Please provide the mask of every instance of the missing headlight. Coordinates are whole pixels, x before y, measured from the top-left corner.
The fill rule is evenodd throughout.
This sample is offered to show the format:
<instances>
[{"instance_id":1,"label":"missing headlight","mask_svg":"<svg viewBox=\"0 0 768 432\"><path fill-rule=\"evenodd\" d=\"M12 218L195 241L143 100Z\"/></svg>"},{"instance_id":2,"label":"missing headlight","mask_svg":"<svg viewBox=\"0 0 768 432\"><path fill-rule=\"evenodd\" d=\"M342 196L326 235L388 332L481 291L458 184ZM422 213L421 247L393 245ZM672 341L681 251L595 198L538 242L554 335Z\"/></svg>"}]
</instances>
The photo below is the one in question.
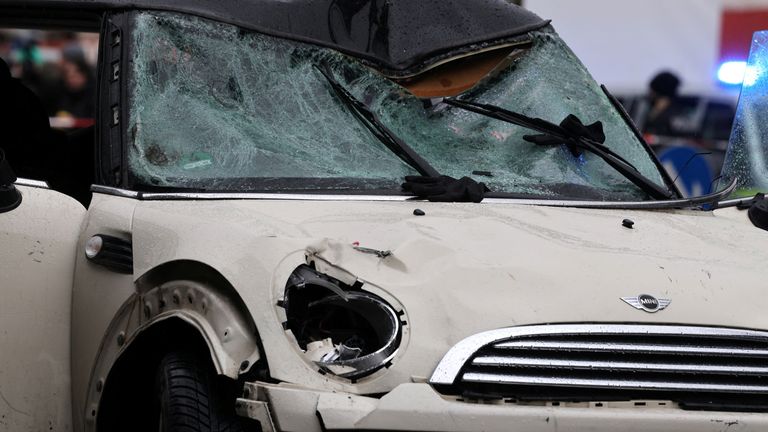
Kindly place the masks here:
<instances>
[{"instance_id":1,"label":"missing headlight","mask_svg":"<svg viewBox=\"0 0 768 432\"><path fill-rule=\"evenodd\" d=\"M362 290L360 286L349 286L306 265L302 265L294 271L287 283L283 305L287 316L286 328L292 332L308 359L325 371L344 378L357 379L370 375L388 364L399 348L402 326L398 313L385 301L372 293Z\"/></svg>"}]
</instances>

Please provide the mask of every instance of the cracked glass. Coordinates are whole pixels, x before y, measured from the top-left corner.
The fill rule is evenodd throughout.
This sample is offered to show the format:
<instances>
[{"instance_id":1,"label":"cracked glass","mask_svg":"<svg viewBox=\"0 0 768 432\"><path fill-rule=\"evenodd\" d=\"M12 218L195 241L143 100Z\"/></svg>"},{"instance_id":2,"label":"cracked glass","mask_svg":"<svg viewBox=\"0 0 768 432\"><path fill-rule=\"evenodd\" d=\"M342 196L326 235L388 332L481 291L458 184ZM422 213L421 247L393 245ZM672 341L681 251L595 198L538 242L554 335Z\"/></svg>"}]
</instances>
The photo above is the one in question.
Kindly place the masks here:
<instances>
[{"instance_id":1,"label":"cracked glass","mask_svg":"<svg viewBox=\"0 0 768 432\"><path fill-rule=\"evenodd\" d=\"M442 174L458 178L467 176L484 183L495 193L533 196L615 200L642 200L648 197L594 154L575 156L564 146L542 147L524 141L522 137L536 132L428 100L419 99L403 87L355 59L329 49L242 30L234 26L180 14L157 12L138 12L132 39L133 63L130 82L129 166L134 182L141 186L218 191L400 192L405 175L419 175L369 132L336 95L316 66L328 65L337 80L376 114L379 119ZM653 181L663 185L662 177L647 151L574 54L552 29L530 32L530 48L512 55L504 66L460 96L467 100L494 105L559 124L568 114L576 114L585 124L602 121L607 137L606 144Z\"/></svg>"},{"instance_id":2,"label":"cracked glass","mask_svg":"<svg viewBox=\"0 0 768 432\"><path fill-rule=\"evenodd\" d=\"M755 32L750 56L747 66L736 116L724 164L720 187L736 179L738 185L733 197L748 197L760 193L768 192L768 125L765 121L768 111L768 31Z\"/></svg>"}]
</instances>

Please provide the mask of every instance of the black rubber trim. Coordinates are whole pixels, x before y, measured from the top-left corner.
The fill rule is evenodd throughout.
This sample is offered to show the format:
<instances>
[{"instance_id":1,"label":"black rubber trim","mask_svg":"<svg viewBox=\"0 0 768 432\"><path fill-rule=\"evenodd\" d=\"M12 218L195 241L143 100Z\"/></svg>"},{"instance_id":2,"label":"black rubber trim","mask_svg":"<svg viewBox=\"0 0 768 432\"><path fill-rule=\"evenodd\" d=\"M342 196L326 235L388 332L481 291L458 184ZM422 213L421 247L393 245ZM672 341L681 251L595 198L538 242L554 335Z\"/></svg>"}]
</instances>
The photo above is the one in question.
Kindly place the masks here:
<instances>
[{"instance_id":1,"label":"black rubber trim","mask_svg":"<svg viewBox=\"0 0 768 432\"><path fill-rule=\"evenodd\" d=\"M20 206L22 202L22 195L13 185L9 188L0 188L0 214L9 212L14 210Z\"/></svg>"}]
</instances>

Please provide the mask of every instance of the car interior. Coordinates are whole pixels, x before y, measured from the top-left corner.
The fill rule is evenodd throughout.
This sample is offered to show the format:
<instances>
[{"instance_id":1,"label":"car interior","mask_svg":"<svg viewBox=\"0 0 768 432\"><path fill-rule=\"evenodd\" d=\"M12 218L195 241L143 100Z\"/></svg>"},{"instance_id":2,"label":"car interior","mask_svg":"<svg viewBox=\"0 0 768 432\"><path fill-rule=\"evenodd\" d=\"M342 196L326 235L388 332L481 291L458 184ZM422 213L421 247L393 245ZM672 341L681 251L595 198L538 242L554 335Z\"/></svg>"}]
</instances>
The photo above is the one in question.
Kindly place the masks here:
<instances>
[{"instance_id":1,"label":"car interior","mask_svg":"<svg viewBox=\"0 0 768 432\"><path fill-rule=\"evenodd\" d=\"M90 187L94 178L95 129L93 125L83 128L65 131L51 128L49 116L40 97L21 80L13 77L8 63L0 57L0 128L0 147L4 150L7 159L18 178L46 181L50 188L72 197L87 207L91 199Z\"/></svg>"}]
</instances>

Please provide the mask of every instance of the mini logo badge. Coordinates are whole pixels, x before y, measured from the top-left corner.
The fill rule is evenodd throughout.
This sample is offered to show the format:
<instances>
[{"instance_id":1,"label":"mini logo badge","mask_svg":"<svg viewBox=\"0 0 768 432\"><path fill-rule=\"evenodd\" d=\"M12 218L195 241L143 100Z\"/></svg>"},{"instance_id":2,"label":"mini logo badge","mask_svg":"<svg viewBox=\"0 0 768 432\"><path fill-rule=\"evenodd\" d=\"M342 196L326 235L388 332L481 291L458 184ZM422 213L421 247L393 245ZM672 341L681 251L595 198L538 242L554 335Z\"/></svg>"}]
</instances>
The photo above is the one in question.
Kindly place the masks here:
<instances>
[{"instance_id":1,"label":"mini logo badge","mask_svg":"<svg viewBox=\"0 0 768 432\"><path fill-rule=\"evenodd\" d=\"M623 301L637 309L650 313L655 313L668 307L671 302L669 299L658 299L650 295L642 294L635 297L621 297Z\"/></svg>"}]
</instances>

